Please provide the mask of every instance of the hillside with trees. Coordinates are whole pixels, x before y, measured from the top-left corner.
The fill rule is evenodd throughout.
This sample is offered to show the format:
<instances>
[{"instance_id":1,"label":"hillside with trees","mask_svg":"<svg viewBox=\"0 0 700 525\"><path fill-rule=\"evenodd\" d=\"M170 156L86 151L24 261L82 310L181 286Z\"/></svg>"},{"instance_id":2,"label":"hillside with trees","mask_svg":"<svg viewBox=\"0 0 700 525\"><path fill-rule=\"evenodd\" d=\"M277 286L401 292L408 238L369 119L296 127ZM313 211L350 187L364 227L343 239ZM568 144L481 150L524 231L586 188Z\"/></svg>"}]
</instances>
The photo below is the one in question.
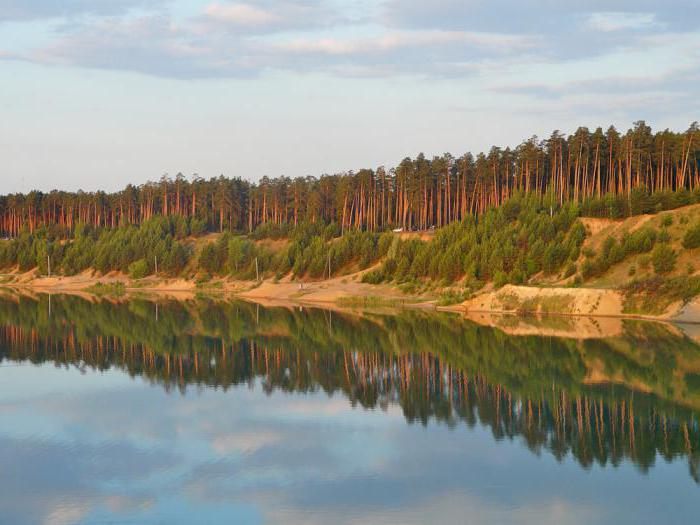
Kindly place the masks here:
<instances>
[{"instance_id":1,"label":"hillside with trees","mask_svg":"<svg viewBox=\"0 0 700 525\"><path fill-rule=\"evenodd\" d=\"M135 280L150 276L193 280L230 279L255 282L265 279L316 280L359 273L364 284L390 284L408 295L437 298L444 304L461 302L486 286L498 289L506 284L521 285L623 288L643 302L663 294L663 304L689 300L700 292L696 263L700 250L700 132L695 122L685 133L653 132L641 121L626 133L580 128L568 138L556 132L548 140L529 139L513 150L492 148L488 155L405 159L397 167L295 179L263 179L257 183L221 177L207 181L194 177L189 182L181 175L111 194L50 192L0 197L0 225L6 237L0 244L0 268L12 272L71 276L89 270L102 275L115 272ZM631 310L648 309L631 303Z\"/></svg>"}]
</instances>

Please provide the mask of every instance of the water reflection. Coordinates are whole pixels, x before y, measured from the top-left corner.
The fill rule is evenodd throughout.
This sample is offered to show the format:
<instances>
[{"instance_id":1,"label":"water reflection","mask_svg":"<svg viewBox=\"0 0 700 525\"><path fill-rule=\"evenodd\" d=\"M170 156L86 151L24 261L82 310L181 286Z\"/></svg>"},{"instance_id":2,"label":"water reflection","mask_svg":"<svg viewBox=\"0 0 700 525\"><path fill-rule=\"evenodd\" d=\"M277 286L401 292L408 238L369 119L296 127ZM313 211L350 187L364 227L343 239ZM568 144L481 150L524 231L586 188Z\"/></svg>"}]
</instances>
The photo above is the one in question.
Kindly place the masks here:
<instances>
[{"instance_id":1,"label":"water reflection","mask_svg":"<svg viewBox=\"0 0 700 525\"><path fill-rule=\"evenodd\" d=\"M140 509L139 519L150 516L172 522L195 511L180 498L169 501L162 493L178 479L177 488L206 503L209 522L233 515L242 521L302 519L313 508L319 521L340 517L337 506L354 499L364 504L354 509L353 519L386 517L388 521L403 521L400 509L424 501L424 510L440 508L445 519L457 519L467 503L487 521L524 517L552 520L558 509L525 510L525 503L536 488L558 495L557 481L538 457L565 464L568 457L580 467L635 465L637 472L665 471L656 458L681 459L697 484L700 443L697 414L700 403L700 345L668 326L626 321L612 338L592 339L516 336L453 316L413 311L353 314L312 309L270 308L205 299L182 302L143 299L120 302L53 296L50 316L47 297L12 296L0 300L0 367L23 362L57 365L84 371L109 371L89 396L74 391L79 382L18 403L7 402L10 384L1 392L0 421L14 423L3 427L0 462L5 472L25 472L12 482L17 498L2 498L3 507L15 505L17 517L25 506L20 495L41 477L54 492L63 481L45 473L69 472L72 499L60 493L66 522L119 516L119 509ZM510 502L483 503L492 496L483 481L503 484L503 471L513 475ZM491 458L493 444L501 441L525 444L531 459L503 451ZM92 479L113 486L129 483L131 489L90 496ZM122 384L123 373L147 379L155 387L145 391ZM42 373L55 382L54 371L43 366L21 380L42 383ZM575 511L581 521L596 521L593 505ZM524 472L535 467L539 481L523 487ZM182 472L173 473L173 466L189 462L193 456L200 459ZM679 499L689 485L674 476ZM443 488L438 498L417 480ZM411 436L398 446L387 432ZM470 449L457 441L462 433L470 435ZM397 417L414 424L397 431ZM363 515L367 507L393 513ZM379 412L353 411L350 407L381 408ZM509 505L516 505L521 513L502 514ZM262 516L263 507L282 513ZM45 415L40 421L28 415L37 411ZM616 492L621 511L625 497ZM91 506L78 502L94 496ZM679 513L690 500L676 504ZM77 455L78 461L58 462Z\"/></svg>"}]
</instances>

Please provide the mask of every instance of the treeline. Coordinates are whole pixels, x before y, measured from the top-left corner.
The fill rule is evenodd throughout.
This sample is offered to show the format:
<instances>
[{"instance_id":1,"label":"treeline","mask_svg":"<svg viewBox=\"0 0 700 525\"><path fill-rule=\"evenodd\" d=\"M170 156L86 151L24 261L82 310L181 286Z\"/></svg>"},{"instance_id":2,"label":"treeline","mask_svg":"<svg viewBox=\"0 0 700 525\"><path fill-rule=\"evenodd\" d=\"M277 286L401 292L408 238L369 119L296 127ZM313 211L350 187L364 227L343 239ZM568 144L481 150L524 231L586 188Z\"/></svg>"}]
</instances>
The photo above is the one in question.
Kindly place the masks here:
<instances>
[{"instance_id":1,"label":"treeline","mask_svg":"<svg viewBox=\"0 0 700 525\"><path fill-rule=\"evenodd\" d=\"M197 255L191 242L186 242L185 238L202 232L203 225L195 219L177 216L159 217L149 219L138 226L128 225L114 228L96 227L82 223L76 226L73 239L60 239L52 229L43 226L31 233L26 229L16 238L0 243L0 269L17 267L21 272L36 268L41 275L73 275L89 269L101 272L120 271L136 279L155 274L162 276L197 275L201 277L228 276L243 279L281 278L291 272L293 276L318 278L335 275L351 263L358 269L364 269L387 253L394 234L354 230L341 235L337 224L304 223L284 233L290 241L274 247L228 231L212 242L206 243ZM260 235L277 235L268 229Z\"/></svg>"},{"instance_id":2,"label":"treeline","mask_svg":"<svg viewBox=\"0 0 700 525\"><path fill-rule=\"evenodd\" d=\"M112 271L128 272L133 278L141 278L154 272L172 276L180 274L192 257L192 248L181 240L201 228L201 224L181 217L159 217L144 222L139 226L124 226L113 228L98 227L81 223L76 226L73 238L69 240L60 239L52 229L43 226L31 233L26 229L15 239L0 243L0 268L9 268L17 265L21 272L37 268L40 274L59 274L72 275L90 269L105 273Z\"/></svg>"},{"instance_id":3,"label":"treeline","mask_svg":"<svg viewBox=\"0 0 700 525\"><path fill-rule=\"evenodd\" d=\"M253 231L262 224L297 225L303 222L337 223L342 233L349 229L377 231L391 227L418 228L440 227L484 212L491 207L498 206L518 192L535 194L552 207L570 201L580 203L582 213L600 216L620 216L669 208L700 200L700 129L695 122L682 134L666 130L654 133L642 120L622 135L613 127L591 131L581 126L569 137L555 130L548 139L529 138L513 149L494 147L486 153L467 153L457 158L447 154L429 159L422 155L405 159L392 169L381 167L318 177L261 179L258 183L222 177L206 180L194 175L188 181L182 174L137 186L130 185L116 193L55 191L8 195L0 198L0 229L5 236L18 236L25 227L31 233L43 225L57 230L63 237L69 236L79 223L98 228L140 224L156 216L178 216L198 221L206 231Z\"/></svg>"},{"instance_id":4,"label":"treeline","mask_svg":"<svg viewBox=\"0 0 700 525\"><path fill-rule=\"evenodd\" d=\"M267 224L259 226L250 236L226 231L197 251L191 237L204 233L205 223L192 217L156 216L138 225L126 225L110 228L81 223L76 226L71 239L64 239L53 229L42 226L32 232L24 229L18 237L0 243L0 269L37 270L39 274L73 275L89 269L101 272L120 271L137 280L149 275L198 277L205 280L217 276L248 280L281 277L327 278L367 268L381 260L381 266L363 275L364 282L375 284L385 281L407 284L406 293L416 292L420 286L449 285L460 280L465 296L491 281L497 286L527 283L534 275L574 277L574 284L603 275L613 266L636 254L644 254L638 261L639 269L645 270L653 266L654 274L665 275L675 271L678 254L670 245L670 216L666 215L659 229L646 226L617 238L608 237L598 251L581 250L587 232L579 217L581 207L570 201L554 209L536 195L518 192L498 207L488 209L484 214L452 223L440 229L427 241L415 236L405 238L390 231L349 230L344 233L338 223L302 222L296 226ZM700 247L700 226L688 225L681 243L686 250ZM630 268L629 277L635 277L637 265ZM690 264L688 274L696 269Z\"/></svg>"}]
</instances>

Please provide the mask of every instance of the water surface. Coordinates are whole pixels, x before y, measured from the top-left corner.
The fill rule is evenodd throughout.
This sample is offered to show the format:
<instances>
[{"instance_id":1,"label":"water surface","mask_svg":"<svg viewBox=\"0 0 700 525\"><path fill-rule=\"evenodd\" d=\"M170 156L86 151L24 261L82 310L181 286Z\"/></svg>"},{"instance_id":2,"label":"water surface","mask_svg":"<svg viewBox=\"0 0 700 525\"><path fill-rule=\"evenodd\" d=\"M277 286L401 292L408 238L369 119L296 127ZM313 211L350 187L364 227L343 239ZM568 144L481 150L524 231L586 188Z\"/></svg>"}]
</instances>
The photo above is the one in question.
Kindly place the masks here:
<instances>
[{"instance_id":1,"label":"water surface","mask_svg":"<svg viewBox=\"0 0 700 525\"><path fill-rule=\"evenodd\" d=\"M500 327L488 328L453 315L411 311L346 313L303 308L263 308L254 304L203 299L180 302L145 298L127 301L90 300L68 296L2 296L0 306L0 523L425 523L694 523L700 509L700 429L700 346L677 327L626 321L602 337L577 338L574 321L558 319L540 327L544 335L524 335L518 321L505 320Z\"/></svg>"}]
</instances>

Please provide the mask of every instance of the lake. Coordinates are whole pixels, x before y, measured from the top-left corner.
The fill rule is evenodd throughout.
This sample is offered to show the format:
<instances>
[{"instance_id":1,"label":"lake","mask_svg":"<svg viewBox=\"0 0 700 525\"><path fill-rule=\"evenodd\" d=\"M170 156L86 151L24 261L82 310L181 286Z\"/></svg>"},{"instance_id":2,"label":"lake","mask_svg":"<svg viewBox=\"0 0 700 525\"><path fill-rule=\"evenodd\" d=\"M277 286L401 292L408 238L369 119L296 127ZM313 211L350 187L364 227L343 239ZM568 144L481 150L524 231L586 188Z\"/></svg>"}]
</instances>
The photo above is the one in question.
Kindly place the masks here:
<instances>
[{"instance_id":1,"label":"lake","mask_svg":"<svg viewBox=\"0 0 700 525\"><path fill-rule=\"evenodd\" d=\"M573 319L501 319L487 327L457 315L420 311L337 311L295 307L269 307L204 297L182 301L146 297L124 300L40 295L26 296L5 292L0 298L0 522L7 524L372 523L691 523L700 514L700 348L692 328L617 319L597 336L591 334L592 320L583 331Z\"/></svg>"}]
</instances>

